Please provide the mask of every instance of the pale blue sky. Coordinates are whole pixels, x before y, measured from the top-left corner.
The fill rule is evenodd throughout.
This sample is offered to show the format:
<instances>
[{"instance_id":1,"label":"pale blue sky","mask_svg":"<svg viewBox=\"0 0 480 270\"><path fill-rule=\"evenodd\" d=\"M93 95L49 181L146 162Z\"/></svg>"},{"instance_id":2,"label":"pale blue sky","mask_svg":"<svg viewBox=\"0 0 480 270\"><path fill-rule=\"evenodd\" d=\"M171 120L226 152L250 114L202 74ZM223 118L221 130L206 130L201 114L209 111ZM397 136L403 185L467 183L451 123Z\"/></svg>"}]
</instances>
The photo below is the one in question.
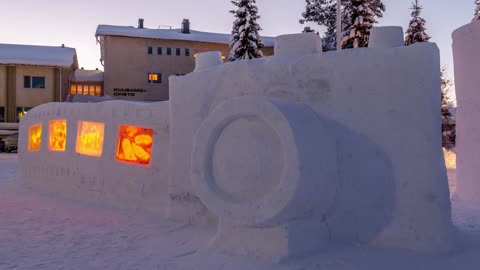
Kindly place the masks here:
<instances>
[{"instance_id":1,"label":"pale blue sky","mask_svg":"<svg viewBox=\"0 0 480 270\"><path fill-rule=\"evenodd\" d=\"M34 44L43 45L59 45L63 43L67 46L76 48L80 65L88 69L98 68L103 69L99 61L99 47L96 43L94 34L98 24L126 25L136 26L139 17L145 18L145 28L156 28L160 25L171 25L178 28L183 18L190 18L192 29L205 31L229 33L232 25L232 15L227 11L233 8L229 0L92 0L75 1L55 0L16 0L10 1L0 9L0 43ZM442 57L442 64L447 65L449 69L449 76L452 76L453 63L451 49L451 34L453 30L467 23L472 19L474 10L474 0L424 0L420 2L424 7L423 17L427 20L428 33L433 37L432 41L436 42L440 48ZM260 34L272 36L289 33L295 33L300 31L305 27L298 23L305 4L305 0L257 0L259 11L261 18L259 22L263 30ZM411 0L384 0L387 10L379 25L399 25L406 29L410 18L410 12Z\"/></svg>"}]
</instances>

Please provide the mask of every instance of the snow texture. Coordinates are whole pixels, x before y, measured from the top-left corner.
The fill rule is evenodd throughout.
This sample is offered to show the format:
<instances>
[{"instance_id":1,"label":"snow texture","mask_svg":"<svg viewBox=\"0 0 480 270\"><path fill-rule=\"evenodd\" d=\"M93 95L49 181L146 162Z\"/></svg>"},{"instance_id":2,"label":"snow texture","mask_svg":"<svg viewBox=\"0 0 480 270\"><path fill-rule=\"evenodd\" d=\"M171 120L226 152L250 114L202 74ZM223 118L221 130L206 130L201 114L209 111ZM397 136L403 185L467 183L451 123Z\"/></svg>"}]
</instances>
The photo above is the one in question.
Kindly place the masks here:
<instances>
[{"instance_id":1,"label":"snow texture","mask_svg":"<svg viewBox=\"0 0 480 270\"><path fill-rule=\"evenodd\" d=\"M478 51L480 47L480 21L475 21L458 29L453 32L453 47L455 82L458 108L456 113L457 129L457 151L458 185L457 192L460 198L470 201L480 201L480 182L478 178L480 174L480 168L477 161L480 148L480 143L478 139L480 135L480 127L478 124L480 96L478 94L480 79L478 72L478 64L480 61L480 55Z\"/></svg>"},{"instance_id":2,"label":"snow texture","mask_svg":"<svg viewBox=\"0 0 480 270\"><path fill-rule=\"evenodd\" d=\"M318 35L314 33L304 33L301 40L299 39L297 34L277 36L277 42L274 48L275 52L275 56L290 56L322 53L322 41Z\"/></svg>"},{"instance_id":3,"label":"snow texture","mask_svg":"<svg viewBox=\"0 0 480 270\"><path fill-rule=\"evenodd\" d=\"M198 53L196 58L195 61L196 61L195 66L195 71L223 64L222 55L223 54L219 51L214 51L210 52Z\"/></svg>"},{"instance_id":4,"label":"snow texture","mask_svg":"<svg viewBox=\"0 0 480 270\"><path fill-rule=\"evenodd\" d=\"M148 38L168 40L177 40L192 41L216 43L226 44L230 44L230 34L203 32L191 30L189 34L180 33L180 29L139 29L134 27L128 26L98 25L96 32L96 36L116 36L131 37ZM261 37L262 40L267 47L273 47L275 43L275 38L271 37Z\"/></svg>"},{"instance_id":5,"label":"snow texture","mask_svg":"<svg viewBox=\"0 0 480 270\"><path fill-rule=\"evenodd\" d=\"M78 69L73 73L72 74L70 80L73 82L103 82L104 80L104 72L100 70L90 70Z\"/></svg>"},{"instance_id":6,"label":"snow texture","mask_svg":"<svg viewBox=\"0 0 480 270\"><path fill-rule=\"evenodd\" d=\"M376 27L371 30L370 35L368 48L387 48L402 47L404 46L403 35L403 30L401 27L393 26L386 26L382 27Z\"/></svg>"},{"instance_id":7,"label":"snow texture","mask_svg":"<svg viewBox=\"0 0 480 270\"><path fill-rule=\"evenodd\" d=\"M26 45L6 44L0 44L0 64L9 65L26 65L41 66L62 67L66 68L70 67L76 63L76 53L75 48L43 46Z\"/></svg>"},{"instance_id":8,"label":"snow texture","mask_svg":"<svg viewBox=\"0 0 480 270\"><path fill-rule=\"evenodd\" d=\"M204 243L214 235L215 231L211 228L171 222L150 214L137 211L126 211L63 198L51 193L41 193L21 185L17 177L18 162L16 154L0 154L0 269L43 270L59 269L80 270L94 270L98 269L113 270L150 269L177 270L289 270L293 269L316 270L320 269L337 270L434 270L475 269L480 263L480 206L467 206L459 201L453 201L453 217L456 227L456 247L453 253L440 255L422 254L393 249L383 249L360 246L348 248L335 248L304 258L300 258L275 265L253 258L246 259L207 252L203 249Z\"/></svg>"}]
</instances>

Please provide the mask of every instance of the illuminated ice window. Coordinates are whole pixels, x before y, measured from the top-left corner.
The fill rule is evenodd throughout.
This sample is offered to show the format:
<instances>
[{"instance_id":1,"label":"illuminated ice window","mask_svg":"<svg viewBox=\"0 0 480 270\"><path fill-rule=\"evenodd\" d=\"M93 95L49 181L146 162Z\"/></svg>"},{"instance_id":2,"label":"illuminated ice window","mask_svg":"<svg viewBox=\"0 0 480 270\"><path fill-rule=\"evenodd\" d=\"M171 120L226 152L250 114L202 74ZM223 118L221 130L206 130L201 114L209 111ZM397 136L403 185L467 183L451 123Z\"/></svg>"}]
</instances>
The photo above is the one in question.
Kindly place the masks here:
<instances>
[{"instance_id":1,"label":"illuminated ice window","mask_svg":"<svg viewBox=\"0 0 480 270\"><path fill-rule=\"evenodd\" d=\"M105 123L88 122L80 121L78 123L76 145L76 151L77 153L90 156L101 157L103 149L104 135L104 131Z\"/></svg>"},{"instance_id":2,"label":"illuminated ice window","mask_svg":"<svg viewBox=\"0 0 480 270\"><path fill-rule=\"evenodd\" d=\"M43 124L39 123L29 127L28 144L28 152L35 152L40 150L41 149L42 129L42 125Z\"/></svg>"},{"instance_id":3,"label":"illuminated ice window","mask_svg":"<svg viewBox=\"0 0 480 270\"><path fill-rule=\"evenodd\" d=\"M60 120L53 120L49 121L49 150L52 151L65 151L66 147L67 129L67 121L64 119Z\"/></svg>"},{"instance_id":4,"label":"illuminated ice window","mask_svg":"<svg viewBox=\"0 0 480 270\"><path fill-rule=\"evenodd\" d=\"M153 129L135 126L125 125L121 125L119 129L117 143L116 154L116 158L118 161L125 162L142 165L149 165L150 163L152 149L153 139Z\"/></svg>"}]
</instances>

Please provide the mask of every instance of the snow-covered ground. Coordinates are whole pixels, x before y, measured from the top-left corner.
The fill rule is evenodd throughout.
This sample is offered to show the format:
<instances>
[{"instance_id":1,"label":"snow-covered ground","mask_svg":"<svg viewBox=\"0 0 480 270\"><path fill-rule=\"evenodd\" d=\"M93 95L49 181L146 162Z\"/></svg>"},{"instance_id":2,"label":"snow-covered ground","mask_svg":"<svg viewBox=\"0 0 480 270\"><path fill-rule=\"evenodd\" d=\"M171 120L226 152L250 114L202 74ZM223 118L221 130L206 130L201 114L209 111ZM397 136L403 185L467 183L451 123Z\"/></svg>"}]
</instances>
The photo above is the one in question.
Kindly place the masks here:
<instances>
[{"instance_id":1,"label":"snow-covered ground","mask_svg":"<svg viewBox=\"0 0 480 270\"><path fill-rule=\"evenodd\" d=\"M169 222L145 213L135 213L83 203L37 192L24 187L16 180L17 154L0 154L0 269L33 269L37 270L50 269L142 269L207 270L304 269L346 270L361 269L375 270L380 269L420 269L424 270L479 269L480 261L480 207L469 206L453 200L453 216L457 230L458 242L456 250L450 254L437 255L419 254L406 251L380 249L360 246L347 248L336 248L309 258L305 258L270 266L264 262L241 258L208 253L203 248L215 232L211 229ZM450 168L451 187L454 188L455 170Z\"/></svg>"}]
</instances>

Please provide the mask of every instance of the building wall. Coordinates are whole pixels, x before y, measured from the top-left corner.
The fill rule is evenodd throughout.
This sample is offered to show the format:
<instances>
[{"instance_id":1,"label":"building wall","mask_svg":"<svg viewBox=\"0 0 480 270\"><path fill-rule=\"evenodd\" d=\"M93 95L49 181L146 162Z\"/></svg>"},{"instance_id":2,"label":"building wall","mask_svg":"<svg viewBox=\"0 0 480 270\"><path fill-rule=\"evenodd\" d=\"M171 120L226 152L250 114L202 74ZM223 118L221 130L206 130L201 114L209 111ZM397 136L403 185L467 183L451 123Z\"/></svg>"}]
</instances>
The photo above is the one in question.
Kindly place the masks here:
<instances>
[{"instance_id":1,"label":"building wall","mask_svg":"<svg viewBox=\"0 0 480 270\"><path fill-rule=\"evenodd\" d=\"M0 66L0 122L4 122L6 119L6 105L7 95L6 90L7 84L6 77L6 67L4 66Z\"/></svg>"},{"instance_id":2,"label":"building wall","mask_svg":"<svg viewBox=\"0 0 480 270\"><path fill-rule=\"evenodd\" d=\"M0 66L0 107L5 107L6 105L6 87L7 86L6 79L6 67L4 66Z\"/></svg>"},{"instance_id":3,"label":"building wall","mask_svg":"<svg viewBox=\"0 0 480 270\"><path fill-rule=\"evenodd\" d=\"M16 107L32 107L40 105L46 103L55 101L55 83L56 85L55 76L55 69L48 67L39 67L17 66L16 71ZM45 77L45 89L33 88L24 88L24 76L38 76Z\"/></svg>"},{"instance_id":4,"label":"building wall","mask_svg":"<svg viewBox=\"0 0 480 270\"><path fill-rule=\"evenodd\" d=\"M169 85L168 78L173 75L180 74L187 74L193 71L195 64L194 54L207 51L221 51L224 56L228 59L229 47L227 44L219 44L215 43L152 39L109 36L105 36L104 41L105 56L104 67L105 71L104 80L105 94L119 99L134 100L148 100L152 101L165 100L169 98L168 93ZM154 84L148 83L147 77L149 72L162 74L162 84ZM265 55L273 55L273 48L266 48L264 51ZM181 56L176 56L176 48L181 48ZM190 49L190 55L185 57L185 48ZM158 55L157 50L158 46L162 48L162 55ZM167 48L172 48L172 54L167 56ZM152 47L152 54L148 54L148 47Z\"/></svg>"}]
</instances>

